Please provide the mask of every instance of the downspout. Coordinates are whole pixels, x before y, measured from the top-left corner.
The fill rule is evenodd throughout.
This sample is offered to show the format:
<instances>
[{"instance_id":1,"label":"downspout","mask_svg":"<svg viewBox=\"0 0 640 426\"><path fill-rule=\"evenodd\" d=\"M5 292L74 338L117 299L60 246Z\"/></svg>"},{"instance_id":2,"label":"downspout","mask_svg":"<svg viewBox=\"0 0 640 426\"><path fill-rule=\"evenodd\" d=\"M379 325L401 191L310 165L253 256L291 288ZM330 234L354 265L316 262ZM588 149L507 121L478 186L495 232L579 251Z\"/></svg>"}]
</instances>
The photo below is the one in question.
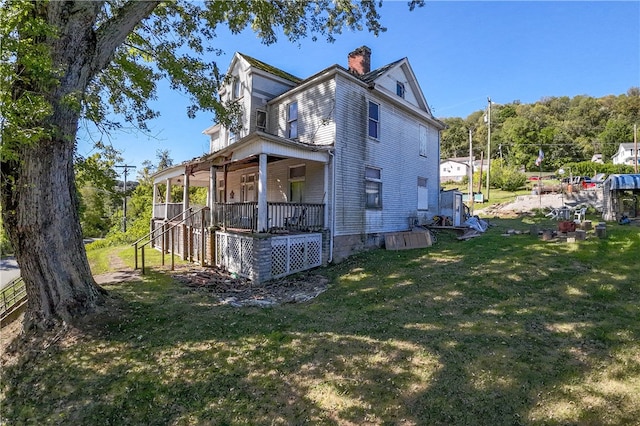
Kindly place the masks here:
<instances>
[{"instance_id":1,"label":"downspout","mask_svg":"<svg viewBox=\"0 0 640 426\"><path fill-rule=\"evenodd\" d=\"M335 203L336 195L335 197L336 189L335 191L336 179L336 170L335 157L334 150L329 150L327 151L331 158L332 175L331 196L331 204L330 231L329 254L328 263L333 263L333 248L334 242L335 220Z\"/></svg>"}]
</instances>

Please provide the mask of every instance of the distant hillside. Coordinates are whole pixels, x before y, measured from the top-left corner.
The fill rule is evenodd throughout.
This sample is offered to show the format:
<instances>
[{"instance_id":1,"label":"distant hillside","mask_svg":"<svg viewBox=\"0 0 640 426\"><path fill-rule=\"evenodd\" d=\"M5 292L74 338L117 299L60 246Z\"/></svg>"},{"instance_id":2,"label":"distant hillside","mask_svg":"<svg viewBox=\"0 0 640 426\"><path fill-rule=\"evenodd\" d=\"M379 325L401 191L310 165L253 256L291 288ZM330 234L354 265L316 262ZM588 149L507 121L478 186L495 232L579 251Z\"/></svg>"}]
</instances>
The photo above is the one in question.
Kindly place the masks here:
<instances>
[{"instance_id":1,"label":"distant hillside","mask_svg":"<svg viewBox=\"0 0 640 426\"><path fill-rule=\"evenodd\" d=\"M594 154L602 154L604 162L611 162L611 157L617 150L620 143L633 142L634 123L640 125L640 87L631 87L626 94L596 98L584 95L572 97L546 97L533 104L522 104L518 101L506 104L493 104L491 111L491 158L504 158L508 164L525 166L526 170L539 169L533 165L541 148L544 153L543 170L555 170L567 163L590 160ZM482 150L486 159L488 126L486 121L487 110L479 110L464 118L453 117L440 119L449 127L442 133L441 158L468 156L469 148L469 128L473 129L473 152L478 159Z\"/></svg>"}]
</instances>

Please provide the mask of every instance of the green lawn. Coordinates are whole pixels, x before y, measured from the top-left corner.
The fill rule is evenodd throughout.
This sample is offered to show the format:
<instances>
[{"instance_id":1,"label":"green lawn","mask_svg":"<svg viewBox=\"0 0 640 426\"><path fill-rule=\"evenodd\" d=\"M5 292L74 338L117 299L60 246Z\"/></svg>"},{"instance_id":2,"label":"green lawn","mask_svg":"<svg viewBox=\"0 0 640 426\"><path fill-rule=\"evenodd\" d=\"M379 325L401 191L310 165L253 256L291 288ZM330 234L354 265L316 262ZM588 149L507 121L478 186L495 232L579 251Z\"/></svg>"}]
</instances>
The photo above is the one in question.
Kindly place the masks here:
<instances>
[{"instance_id":1,"label":"green lawn","mask_svg":"<svg viewBox=\"0 0 640 426\"><path fill-rule=\"evenodd\" d=\"M493 425L640 424L640 228L609 225L607 239L590 238L576 243L545 242L528 235L501 236L507 228L526 230L539 219L497 220L485 235L461 243L445 231L437 235L437 243L430 248L402 251L377 250L353 257L341 264L315 271L330 278L331 288L310 302L265 309L218 306L211 294L191 290L173 282L166 274L154 272L140 281L107 286L112 298L110 315L98 316L42 352L2 367L2 424L127 425L283 425L300 424L357 425Z\"/></svg>"}]
</instances>

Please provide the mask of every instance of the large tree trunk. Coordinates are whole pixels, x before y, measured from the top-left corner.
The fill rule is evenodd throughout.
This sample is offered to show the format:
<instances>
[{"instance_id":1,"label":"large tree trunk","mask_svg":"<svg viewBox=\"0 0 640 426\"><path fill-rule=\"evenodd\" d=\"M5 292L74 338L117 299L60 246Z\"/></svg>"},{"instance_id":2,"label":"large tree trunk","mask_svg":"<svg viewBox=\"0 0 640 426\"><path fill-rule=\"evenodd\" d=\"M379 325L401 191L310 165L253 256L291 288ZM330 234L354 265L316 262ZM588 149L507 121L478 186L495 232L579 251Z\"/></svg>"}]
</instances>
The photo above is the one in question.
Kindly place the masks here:
<instances>
[{"instance_id":1,"label":"large tree trunk","mask_svg":"<svg viewBox=\"0 0 640 426\"><path fill-rule=\"evenodd\" d=\"M34 78L18 81L12 92L17 99L28 91L43 94L52 108L52 114L43 121L33 124L46 130L39 140L24 144L18 147L18 160L3 165L3 174L11 176L14 181L13 192L3 213L8 232L26 286L28 299L25 320L25 328L47 329L68 322L95 309L103 300L102 292L93 279L84 248L78 213L78 204L73 166L75 138L81 110L69 100L83 93L88 83L95 46L95 39L92 26L99 8L95 3L81 9L70 3L38 3L33 9L34 17L41 16L61 31L55 36L36 41L49 46L54 68L60 70L58 83L48 86L18 58L18 67L22 66L25 73L32 73Z\"/></svg>"},{"instance_id":2,"label":"large tree trunk","mask_svg":"<svg viewBox=\"0 0 640 426\"><path fill-rule=\"evenodd\" d=\"M27 54L24 58L22 51L16 52L16 73L20 76L12 87L13 100L23 100L28 93L42 96L51 108L51 115L43 119L24 117L25 134L34 129L43 129L36 138L18 143L15 157L1 160L3 219L27 288L28 301L25 326L47 329L75 319L96 309L104 300L104 292L93 280L82 239L73 167L73 156L83 97L91 80L110 63L115 51L140 21L152 12L159 2L132 1L103 9L104 1L38 1L16 5L26 11L16 29L24 45L45 46L50 54L52 69L48 70ZM51 31L32 35L38 19L47 23Z\"/></svg>"},{"instance_id":3,"label":"large tree trunk","mask_svg":"<svg viewBox=\"0 0 640 426\"><path fill-rule=\"evenodd\" d=\"M22 151L18 182L20 190L17 195L16 226L10 233L27 290L28 300L25 327L49 328L64 322L72 322L76 318L93 310L102 302L103 297L92 276L86 256L79 222L72 160L73 144L61 140L25 147Z\"/></svg>"}]
</instances>

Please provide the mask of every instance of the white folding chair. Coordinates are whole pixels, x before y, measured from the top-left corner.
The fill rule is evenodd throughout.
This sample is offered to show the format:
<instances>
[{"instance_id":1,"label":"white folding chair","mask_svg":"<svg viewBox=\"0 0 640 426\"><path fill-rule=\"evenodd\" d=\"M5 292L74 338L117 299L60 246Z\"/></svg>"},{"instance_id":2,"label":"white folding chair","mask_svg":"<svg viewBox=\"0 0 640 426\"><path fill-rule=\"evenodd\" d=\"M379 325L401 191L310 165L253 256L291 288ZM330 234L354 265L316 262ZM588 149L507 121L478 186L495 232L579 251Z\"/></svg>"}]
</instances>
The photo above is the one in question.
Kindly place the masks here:
<instances>
[{"instance_id":1,"label":"white folding chair","mask_svg":"<svg viewBox=\"0 0 640 426\"><path fill-rule=\"evenodd\" d=\"M586 209L587 208L583 207L579 209L576 209L574 212L574 221L580 223L585 219Z\"/></svg>"},{"instance_id":2,"label":"white folding chair","mask_svg":"<svg viewBox=\"0 0 640 426\"><path fill-rule=\"evenodd\" d=\"M554 208L550 208L550 210L546 215L545 213L545 217L547 217L553 220L559 219L558 218L559 213L558 209Z\"/></svg>"}]
</instances>

